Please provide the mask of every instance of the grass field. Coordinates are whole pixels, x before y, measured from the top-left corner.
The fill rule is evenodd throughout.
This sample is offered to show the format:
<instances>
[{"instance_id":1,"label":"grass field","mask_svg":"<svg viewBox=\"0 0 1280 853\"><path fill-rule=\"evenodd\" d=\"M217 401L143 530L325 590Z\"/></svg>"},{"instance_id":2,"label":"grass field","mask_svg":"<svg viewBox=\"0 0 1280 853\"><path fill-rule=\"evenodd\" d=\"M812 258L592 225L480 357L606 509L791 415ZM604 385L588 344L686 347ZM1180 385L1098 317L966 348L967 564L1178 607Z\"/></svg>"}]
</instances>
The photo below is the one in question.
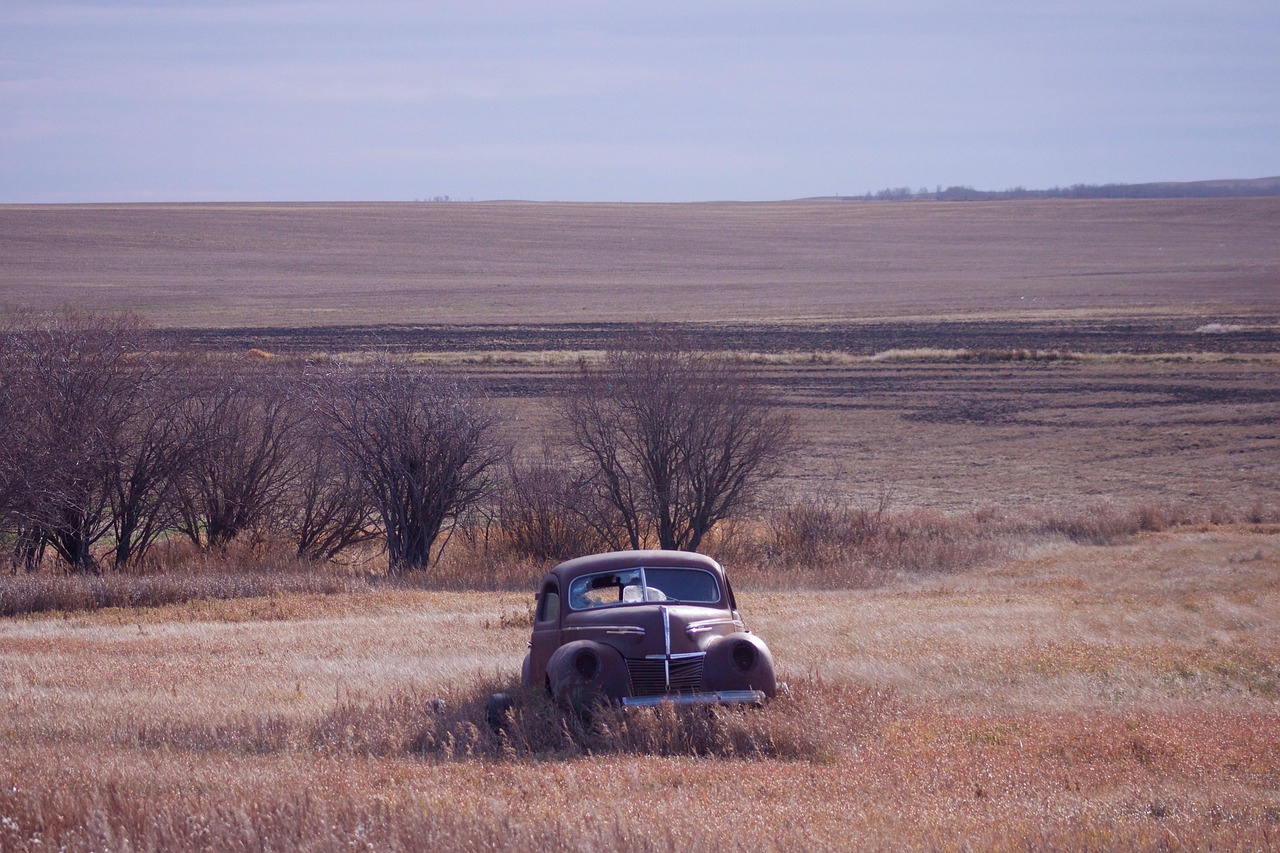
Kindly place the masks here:
<instances>
[{"instance_id":1,"label":"grass field","mask_svg":"<svg viewBox=\"0 0 1280 853\"><path fill-rule=\"evenodd\" d=\"M462 374L501 408L511 444L529 452L558 430L548 404L579 357L592 357L638 322L679 321L708 348L745 358L797 418L808 446L743 528L760 534L773 512L800 498L892 511L913 550L866 569L854 560L813 572L729 537L721 548L750 625L768 641L794 694L757 712L609 717L610 732L584 732L535 700L507 742L485 728L477 708L489 690L510 685L527 641L528 592L401 587L338 576L201 581L273 594L0 618L0 850L339 849L1274 849L1280 846L1280 319L1280 199L867 204L552 205L548 204L0 206L0 307L140 309L175 346L312 359L384 351ZM537 566L515 565L494 585L532 589ZM1090 523L1122 531L1088 543Z\"/></svg>"},{"instance_id":2,"label":"grass field","mask_svg":"<svg viewBox=\"0 0 1280 853\"><path fill-rule=\"evenodd\" d=\"M6 621L0 627L0 845L7 849L259 849L420 848L632 847L655 849L1041 848L1268 849L1280 833L1280 646L1273 628L1280 615L1280 529L1271 526L1153 534L1107 549L1063 545L975 572L858 592L739 590L747 619L771 644L795 695L739 720L730 714L712 724L713 734L747 730L750 736L713 740L709 756L681 755L680 722L651 717L629 721L655 746L586 756L569 741L504 754L473 709L468 725L467 695L509 679L523 652L527 595L375 591L354 596L288 597ZM434 697L449 701L455 745L422 747Z\"/></svg>"}]
</instances>

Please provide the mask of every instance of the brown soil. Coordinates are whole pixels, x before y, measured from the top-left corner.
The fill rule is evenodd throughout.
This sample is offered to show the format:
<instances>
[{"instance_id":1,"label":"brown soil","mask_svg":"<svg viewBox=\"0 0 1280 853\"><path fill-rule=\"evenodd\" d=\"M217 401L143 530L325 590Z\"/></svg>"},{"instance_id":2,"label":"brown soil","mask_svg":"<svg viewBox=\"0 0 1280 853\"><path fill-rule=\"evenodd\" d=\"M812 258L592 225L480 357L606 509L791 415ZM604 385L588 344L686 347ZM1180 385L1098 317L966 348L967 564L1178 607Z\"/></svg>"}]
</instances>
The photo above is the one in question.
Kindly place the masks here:
<instances>
[{"instance_id":1,"label":"brown soil","mask_svg":"<svg viewBox=\"0 0 1280 853\"><path fill-rule=\"evenodd\" d=\"M678 205L481 203L413 204L0 206L0 305L46 308L138 309L167 327L255 327L360 324L840 320L896 317L1105 315L1155 313L1203 316L1275 313L1280 272L1280 198L1250 199L1052 201L874 204L834 201Z\"/></svg>"}]
</instances>

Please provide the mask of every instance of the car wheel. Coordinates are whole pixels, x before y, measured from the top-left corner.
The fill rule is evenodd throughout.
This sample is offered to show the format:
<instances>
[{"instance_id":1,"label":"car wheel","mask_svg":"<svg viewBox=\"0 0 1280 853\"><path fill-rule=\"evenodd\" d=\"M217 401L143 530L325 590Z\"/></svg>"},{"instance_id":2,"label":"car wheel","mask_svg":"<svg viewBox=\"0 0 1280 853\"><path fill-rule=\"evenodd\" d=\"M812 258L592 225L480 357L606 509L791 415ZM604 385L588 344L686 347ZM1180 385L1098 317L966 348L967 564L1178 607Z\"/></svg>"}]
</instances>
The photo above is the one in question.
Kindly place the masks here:
<instances>
[{"instance_id":1,"label":"car wheel","mask_svg":"<svg viewBox=\"0 0 1280 853\"><path fill-rule=\"evenodd\" d=\"M509 713L515 705L509 693L493 693L489 698L486 704L486 720L491 728L496 731L502 730L509 722Z\"/></svg>"}]
</instances>

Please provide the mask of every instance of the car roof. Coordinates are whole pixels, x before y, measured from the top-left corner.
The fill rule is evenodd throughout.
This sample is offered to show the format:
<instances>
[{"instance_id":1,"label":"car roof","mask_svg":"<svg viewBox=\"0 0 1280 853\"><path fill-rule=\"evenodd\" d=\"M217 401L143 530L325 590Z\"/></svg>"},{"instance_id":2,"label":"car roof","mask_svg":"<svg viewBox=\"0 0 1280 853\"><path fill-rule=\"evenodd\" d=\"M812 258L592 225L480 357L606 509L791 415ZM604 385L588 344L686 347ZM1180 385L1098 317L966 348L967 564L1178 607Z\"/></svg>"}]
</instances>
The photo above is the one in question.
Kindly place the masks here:
<instances>
[{"instance_id":1,"label":"car roof","mask_svg":"<svg viewBox=\"0 0 1280 853\"><path fill-rule=\"evenodd\" d=\"M549 574L555 576L563 583L585 574L641 567L683 567L710 570L718 576L723 576L723 569L715 560L705 555L692 552L665 550L629 550L583 556L563 562L552 569Z\"/></svg>"}]
</instances>

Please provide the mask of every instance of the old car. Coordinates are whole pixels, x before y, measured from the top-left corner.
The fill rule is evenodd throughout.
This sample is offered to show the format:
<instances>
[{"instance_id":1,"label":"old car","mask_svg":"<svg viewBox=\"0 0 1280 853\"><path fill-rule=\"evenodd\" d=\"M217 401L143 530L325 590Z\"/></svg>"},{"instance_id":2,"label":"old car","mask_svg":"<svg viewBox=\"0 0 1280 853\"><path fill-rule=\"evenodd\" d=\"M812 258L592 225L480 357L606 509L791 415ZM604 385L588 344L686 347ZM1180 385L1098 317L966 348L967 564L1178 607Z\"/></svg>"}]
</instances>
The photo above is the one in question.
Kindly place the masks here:
<instances>
[{"instance_id":1,"label":"old car","mask_svg":"<svg viewBox=\"0 0 1280 853\"><path fill-rule=\"evenodd\" d=\"M581 557L559 564L544 577L538 587L531 640L521 673L524 686L544 686L561 704L581 710L605 699L629 705L654 705L668 700L677 703L761 703L777 691L773 658L765 642L745 628L723 567L708 556L680 551L640 550L614 552Z\"/></svg>"}]
</instances>

